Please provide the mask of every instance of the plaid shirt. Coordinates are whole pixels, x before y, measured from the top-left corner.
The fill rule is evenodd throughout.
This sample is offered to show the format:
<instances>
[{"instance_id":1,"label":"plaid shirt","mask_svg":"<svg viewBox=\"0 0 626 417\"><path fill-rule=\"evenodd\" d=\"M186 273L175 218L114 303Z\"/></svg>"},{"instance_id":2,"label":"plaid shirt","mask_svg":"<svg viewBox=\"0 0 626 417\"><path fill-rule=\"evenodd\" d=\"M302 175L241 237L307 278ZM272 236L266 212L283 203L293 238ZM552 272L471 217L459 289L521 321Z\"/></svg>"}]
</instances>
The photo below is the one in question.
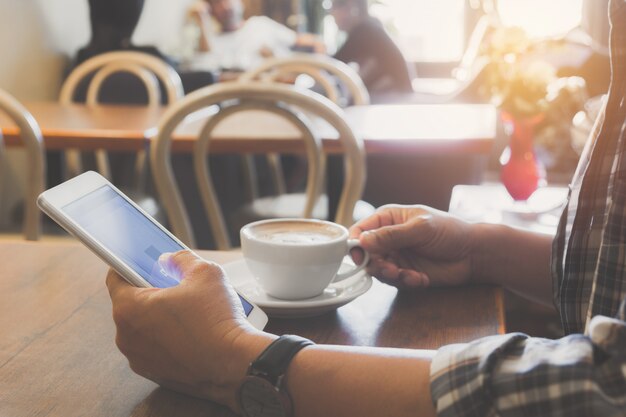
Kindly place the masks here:
<instances>
[{"instance_id":1,"label":"plaid shirt","mask_svg":"<svg viewBox=\"0 0 626 417\"><path fill-rule=\"evenodd\" d=\"M522 334L487 337L465 345L453 345L442 348L435 357L431 366L431 393L439 416L626 416L626 0L610 0L612 81L603 120L599 120L594 128L594 140L588 143L570 187L570 192L553 245L552 259L554 298L567 336L559 340L532 338Z\"/></svg>"}]
</instances>

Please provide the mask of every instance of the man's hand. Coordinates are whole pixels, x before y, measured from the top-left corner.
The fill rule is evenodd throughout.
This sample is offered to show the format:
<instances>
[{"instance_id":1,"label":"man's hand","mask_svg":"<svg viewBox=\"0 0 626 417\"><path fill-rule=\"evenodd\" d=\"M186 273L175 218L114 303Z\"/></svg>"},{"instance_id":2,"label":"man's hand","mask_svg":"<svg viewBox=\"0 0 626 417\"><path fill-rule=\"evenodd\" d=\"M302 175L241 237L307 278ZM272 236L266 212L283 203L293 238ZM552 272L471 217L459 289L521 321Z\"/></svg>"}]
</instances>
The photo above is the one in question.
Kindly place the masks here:
<instances>
[{"instance_id":1,"label":"man's hand","mask_svg":"<svg viewBox=\"0 0 626 417\"><path fill-rule=\"evenodd\" d=\"M353 238L359 238L362 246L372 255L367 271L386 283L399 287L417 288L432 285L459 285L468 281L472 271L472 251L473 247L472 226L443 212L422 206L411 206L390 205L379 208L376 213L351 227L349 235ZM354 253L355 258L359 258L359 254Z\"/></svg>"},{"instance_id":2,"label":"man's hand","mask_svg":"<svg viewBox=\"0 0 626 417\"><path fill-rule=\"evenodd\" d=\"M113 316L117 329L116 343L121 352L126 356L133 371L164 386L195 396L212 399L236 410L235 392L246 372L247 366L271 341L271 337L255 330L246 320L239 298L227 281L223 270L217 264L206 262L187 250L162 256L159 262L168 273L181 278L181 282L178 286L166 289L132 287L113 270L108 271L107 282L113 305Z\"/></svg>"}]
</instances>

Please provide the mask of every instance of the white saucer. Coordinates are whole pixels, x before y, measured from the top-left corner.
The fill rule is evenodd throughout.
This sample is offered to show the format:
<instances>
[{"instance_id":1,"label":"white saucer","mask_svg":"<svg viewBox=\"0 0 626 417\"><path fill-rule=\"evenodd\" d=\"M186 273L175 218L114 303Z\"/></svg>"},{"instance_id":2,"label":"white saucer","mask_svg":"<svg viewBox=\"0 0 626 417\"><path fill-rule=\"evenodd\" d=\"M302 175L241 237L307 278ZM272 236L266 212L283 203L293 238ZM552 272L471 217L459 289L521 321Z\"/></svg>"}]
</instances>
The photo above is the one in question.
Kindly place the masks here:
<instances>
[{"instance_id":1,"label":"white saucer","mask_svg":"<svg viewBox=\"0 0 626 417\"><path fill-rule=\"evenodd\" d=\"M236 290L258 306L270 316L287 318L316 316L335 309L348 303L366 292L372 286L372 278L364 271L360 271L353 276L338 283L332 284L321 294L315 297L301 300L286 300L275 298L266 294L260 287L257 281L252 275L243 259L222 265ZM341 270L355 267L344 261Z\"/></svg>"}]
</instances>

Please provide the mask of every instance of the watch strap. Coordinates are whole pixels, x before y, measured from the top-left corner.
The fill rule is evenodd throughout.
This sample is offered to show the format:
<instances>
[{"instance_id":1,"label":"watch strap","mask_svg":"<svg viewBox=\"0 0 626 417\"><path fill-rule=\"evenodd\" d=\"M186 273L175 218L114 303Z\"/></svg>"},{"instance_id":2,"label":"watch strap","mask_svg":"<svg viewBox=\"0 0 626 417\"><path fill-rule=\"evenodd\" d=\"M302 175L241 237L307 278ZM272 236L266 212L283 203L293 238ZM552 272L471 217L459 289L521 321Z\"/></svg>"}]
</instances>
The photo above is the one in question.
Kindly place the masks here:
<instances>
[{"instance_id":1,"label":"watch strap","mask_svg":"<svg viewBox=\"0 0 626 417\"><path fill-rule=\"evenodd\" d=\"M289 365L294 356L303 348L315 344L311 341L302 337L294 335L282 335L268 346L250 366L249 374L261 374L265 375L271 379L273 383L286 372Z\"/></svg>"}]
</instances>

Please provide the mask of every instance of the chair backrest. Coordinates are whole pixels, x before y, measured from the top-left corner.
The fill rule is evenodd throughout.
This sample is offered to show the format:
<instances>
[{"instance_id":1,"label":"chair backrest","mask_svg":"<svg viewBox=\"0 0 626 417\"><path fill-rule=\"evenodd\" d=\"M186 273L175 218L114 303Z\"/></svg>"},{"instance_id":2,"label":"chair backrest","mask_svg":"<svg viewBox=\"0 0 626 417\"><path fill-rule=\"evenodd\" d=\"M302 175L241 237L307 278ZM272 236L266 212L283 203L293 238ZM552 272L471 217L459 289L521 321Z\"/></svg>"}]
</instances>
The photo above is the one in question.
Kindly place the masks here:
<instances>
[{"instance_id":1,"label":"chair backrest","mask_svg":"<svg viewBox=\"0 0 626 417\"><path fill-rule=\"evenodd\" d=\"M469 38L467 46L460 61L458 66L453 71L453 77L460 81L464 81L472 76L472 74L476 71L473 67L478 64L479 66L482 63L478 63L486 42L489 42L489 35L495 28L492 17L484 14L477 22Z\"/></svg>"},{"instance_id":2,"label":"chair backrest","mask_svg":"<svg viewBox=\"0 0 626 417\"><path fill-rule=\"evenodd\" d=\"M78 91L82 91L84 82L87 82L86 104L95 106L99 101L99 96L105 81L115 74L125 73L135 77L142 83L146 90L149 107L161 105L161 85L165 93L167 101L170 104L185 96L180 75L167 63L160 58L146 53L134 51L115 51L94 56L74 68L61 87L60 98L60 103L73 103ZM69 150L65 153L68 173L77 174L82 171L82 163L79 154L75 151ZM99 172L110 180L111 174L108 157L105 151L99 150L96 154L96 162ZM136 170L139 184L143 183L145 160L145 153L139 153ZM136 93L125 82L121 94L124 99L131 99Z\"/></svg>"},{"instance_id":3,"label":"chair backrest","mask_svg":"<svg viewBox=\"0 0 626 417\"><path fill-rule=\"evenodd\" d=\"M324 90L324 94L337 105L342 106L346 104L336 84L337 80L346 88L351 97L353 105L365 105L370 103L369 94L362 80L355 70L348 65L338 60L323 54L296 54L288 57L272 58L265 61L258 67L243 74L238 80L245 81L259 80L276 81L287 75L305 74L313 78Z\"/></svg>"},{"instance_id":4,"label":"chair backrest","mask_svg":"<svg viewBox=\"0 0 626 417\"><path fill-rule=\"evenodd\" d=\"M216 104L220 104L218 113L210 117L202 129L194 148L194 165L204 205L219 249L224 249L230 246L223 216L216 199L206 163L206 154L212 132L223 121L235 112L253 109L269 111L286 119L302 133L309 157L309 175L307 187L307 203L302 215L310 216L321 186L323 172L319 169L321 156L319 139L309 125L307 116L313 116L324 120L337 131L344 150L345 172L344 186L341 195L335 221L347 226L353 223L352 215L356 203L362 195L366 177L365 158L363 143L346 122L342 110L328 99L318 94L286 85L263 83L236 82L210 86L191 93L168 109L159 124L158 133L151 147L151 162L157 188L170 222L173 232L184 242L193 247L195 241L185 207L177 187L172 170L170 154L172 135L176 128L189 114Z\"/></svg>"},{"instance_id":5,"label":"chair backrest","mask_svg":"<svg viewBox=\"0 0 626 417\"><path fill-rule=\"evenodd\" d=\"M24 235L27 240L38 240L41 233L41 213L36 204L38 195L44 190L45 180L45 163L43 141L40 129L36 121L26 108L21 105L14 97L0 89L0 110L6 113L15 123L19 127L21 139L24 143L28 158L24 221L23 227ZM3 149L3 143L1 133L0 134L0 157L2 157Z\"/></svg>"},{"instance_id":6,"label":"chair backrest","mask_svg":"<svg viewBox=\"0 0 626 417\"><path fill-rule=\"evenodd\" d=\"M184 93L180 76L172 67L160 58L142 52L130 51L118 51L101 54L89 59L77 66L70 74L61 87L60 101L64 103L71 103L74 99L75 92L83 79L93 74L87 93L87 104L94 104L98 103L98 95L103 84L113 73L126 72L135 75L145 86L148 96L149 105L159 105L161 101L161 91L159 85L159 81L164 89L168 103L172 103L183 97Z\"/></svg>"}]
</instances>

